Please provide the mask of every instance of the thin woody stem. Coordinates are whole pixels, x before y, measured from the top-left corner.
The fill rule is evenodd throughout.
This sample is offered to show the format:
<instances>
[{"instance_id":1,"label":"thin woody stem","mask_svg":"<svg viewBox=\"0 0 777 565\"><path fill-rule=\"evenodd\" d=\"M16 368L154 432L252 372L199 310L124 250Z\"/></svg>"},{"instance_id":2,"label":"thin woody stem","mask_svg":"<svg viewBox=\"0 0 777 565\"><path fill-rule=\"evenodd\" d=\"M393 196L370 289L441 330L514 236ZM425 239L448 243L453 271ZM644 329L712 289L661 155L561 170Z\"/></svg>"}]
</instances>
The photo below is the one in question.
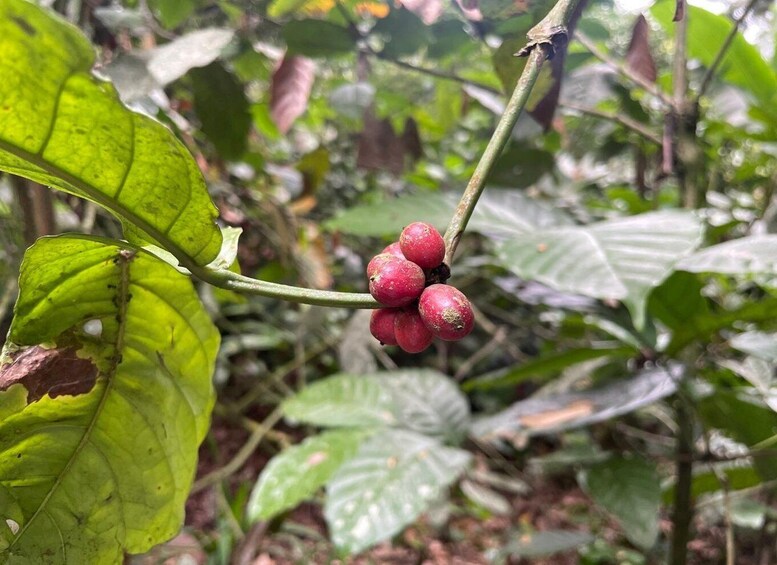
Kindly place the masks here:
<instances>
[{"instance_id":1,"label":"thin woody stem","mask_svg":"<svg viewBox=\"0 0 777 565\"><path fill-rule=\"evenodd\" d=\"M543 63L552 56L557 45L563 45L568 41L567 25L580 0L560 0L542 21L528 33L529 43L519 54L528 54L528 60L493 134L470 179L444 235L446 247L445 264L451 264L460 239L464 232L480 196L484 190L487 179L508 141L518 118L528 102L533 87L539 76Z\"/></svg>"}]
</instances>

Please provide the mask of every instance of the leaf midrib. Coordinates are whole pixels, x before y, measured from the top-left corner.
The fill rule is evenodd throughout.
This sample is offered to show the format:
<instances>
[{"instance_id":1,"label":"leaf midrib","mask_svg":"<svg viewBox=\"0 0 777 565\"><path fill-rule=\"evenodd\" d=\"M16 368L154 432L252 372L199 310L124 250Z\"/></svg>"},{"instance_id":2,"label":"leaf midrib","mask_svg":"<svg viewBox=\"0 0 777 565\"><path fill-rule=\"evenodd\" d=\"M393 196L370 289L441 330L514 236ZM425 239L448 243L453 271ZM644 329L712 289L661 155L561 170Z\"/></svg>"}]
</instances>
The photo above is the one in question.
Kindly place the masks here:
<instances>
[{"instance_id":1,"label":"leaf midrib","mask_svg":"<svg viewBox=\"0 0 777 565\"><path fill-rule=\"evenodd\" d=\"M129 291L129 265L135 254L120 249L117 254L119 270L119 279L116 292L118 309L117 316L118 326L114 343L114 353L110 360L110 365L105 373L106 383L95 411L80 440L72 454L35 511L22 527L6 550L11 551L23 537L41 513L46 513L47 504L59 488L83 449L90 441L92 433L101 415L108 397L113 387L114 380L121 357L120 352L123 348L127 318L127 311ZM64 558L66 558L64 544L62 548ZM57 522L50 518L55 527Z\"/></svg>"},{"instance_id":2,"label":"leaf midrib","mask_svg":"<svg viewBox=\"0 0 777 565\"><path fill-rule=\"evenodd\" d=\"M180 261L181 265L192 271L197 269L198 265L194 258L190 256L164 233L136 214L131 209L119 206L116 200L100 190L95 186L54 165L39 155L28 151L11 143L4 139L0 139L0 149L7 152L32 164L51 176L62 180L67 184L77 189L89 199L118 216L127 220L154 239L156 243L170 252ZM127 168L131 168L131 162Z\"/></svg>"}]
</instances>

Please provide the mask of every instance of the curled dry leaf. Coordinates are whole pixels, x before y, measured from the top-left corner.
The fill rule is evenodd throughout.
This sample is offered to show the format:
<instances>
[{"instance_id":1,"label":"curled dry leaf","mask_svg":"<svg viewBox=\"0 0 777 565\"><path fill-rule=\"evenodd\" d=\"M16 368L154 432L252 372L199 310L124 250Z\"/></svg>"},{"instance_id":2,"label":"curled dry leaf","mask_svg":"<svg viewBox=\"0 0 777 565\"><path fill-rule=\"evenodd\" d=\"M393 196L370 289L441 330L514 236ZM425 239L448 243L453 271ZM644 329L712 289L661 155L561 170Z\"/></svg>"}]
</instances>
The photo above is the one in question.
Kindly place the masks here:
<instances>
[{"instance_id":1,"label":"curled dry leaf","mask_svg":"<svg viewBox=\"0 0 777 565\"><path fill-rule=\"evenodd\" d=\"M288 132L295 120L305 112L315 76L315 65L312 60L301 56L291 56L286 53L272 77L270 96L270 111L272 119L280 132L284 134Z\"/></svg>"},{"instance_id":2,"label":"curled dry leaf","mask_svg":"<svg viewBox=\"0 0 777 565\"><path fill-rule=\"evenodd\" d=\"M655 82L657 77L657 70L655 61L650 51L649 38L648 40L649 30L648 23L642 14L637 19L633 28L631 39L625 59L627 68L651 82Z\"/></svg>"}]
</instances>

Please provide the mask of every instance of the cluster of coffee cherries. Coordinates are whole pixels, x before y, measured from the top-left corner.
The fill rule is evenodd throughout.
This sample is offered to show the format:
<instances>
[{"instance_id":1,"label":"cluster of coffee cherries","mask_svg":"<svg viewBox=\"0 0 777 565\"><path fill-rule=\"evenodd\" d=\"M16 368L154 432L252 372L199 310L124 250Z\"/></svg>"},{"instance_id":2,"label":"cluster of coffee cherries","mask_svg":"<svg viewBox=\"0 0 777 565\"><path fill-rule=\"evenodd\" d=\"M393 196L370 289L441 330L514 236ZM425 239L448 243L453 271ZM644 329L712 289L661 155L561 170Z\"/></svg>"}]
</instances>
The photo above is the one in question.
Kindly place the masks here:
<instances>
[{"instance_id":1,"label":"cluster of coffee cherries","mask_svg":"<svg viewBox=\"0 0 777 565\"><path fill-rule=\"evenodd\" d=\"M369 331L384 345L397 345L407 353L418 353L429 347L435 337L448 341L457 341L468 335L474 327L474 315L469 300L457 289L444 283L450 275L449 267L443 263L445 248L444 239L432 225L417 221L404 228L398 241L391 244L369 262L367 269L370 293L383 307L372 312Z\"/></svg>"}]
</instances>

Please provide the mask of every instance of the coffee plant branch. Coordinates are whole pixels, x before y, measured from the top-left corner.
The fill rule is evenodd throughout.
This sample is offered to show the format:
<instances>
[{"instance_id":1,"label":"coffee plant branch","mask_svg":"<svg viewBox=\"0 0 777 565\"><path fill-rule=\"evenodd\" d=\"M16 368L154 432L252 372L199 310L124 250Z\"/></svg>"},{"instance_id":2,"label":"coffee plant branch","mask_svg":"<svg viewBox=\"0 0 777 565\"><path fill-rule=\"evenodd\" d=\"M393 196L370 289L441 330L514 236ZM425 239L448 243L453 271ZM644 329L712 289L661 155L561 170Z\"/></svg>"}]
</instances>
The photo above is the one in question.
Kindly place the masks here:
<instances>
[{"instance_id":1,"label":"coffee plant branch","mask_svg":"<svg viewBox=\"0 0 777 565\"><path fill-rule=\"evenodd\" d=\"M655 85L640 75L632 71L624 64L614 59L608 54L598 48L593 40L578 29L575 33L575 38L593 55L615 71L663 102L664 105L669 108L674 108L674 100L667 94L662 91Z\"/></svg>"},{"instance_id":2,"label":"coffee plant branch","mask_svg":"<svg viewBox=\"0 0 777 565\"><path fill-rule=\"evenodd\" d=\"M459 241L482 193L488 176L507 143L519 116L527 103L533 87L539 76L543 63L552 56L557 48L565 46L568 40L567 23L580 0L560 0L542 21L528 32L529 44L517 54L523 56L528 55L528 60L493 134L470 179L444 235L446 247L445 264L451 264Z\"/></svg>"}]
</instances>

